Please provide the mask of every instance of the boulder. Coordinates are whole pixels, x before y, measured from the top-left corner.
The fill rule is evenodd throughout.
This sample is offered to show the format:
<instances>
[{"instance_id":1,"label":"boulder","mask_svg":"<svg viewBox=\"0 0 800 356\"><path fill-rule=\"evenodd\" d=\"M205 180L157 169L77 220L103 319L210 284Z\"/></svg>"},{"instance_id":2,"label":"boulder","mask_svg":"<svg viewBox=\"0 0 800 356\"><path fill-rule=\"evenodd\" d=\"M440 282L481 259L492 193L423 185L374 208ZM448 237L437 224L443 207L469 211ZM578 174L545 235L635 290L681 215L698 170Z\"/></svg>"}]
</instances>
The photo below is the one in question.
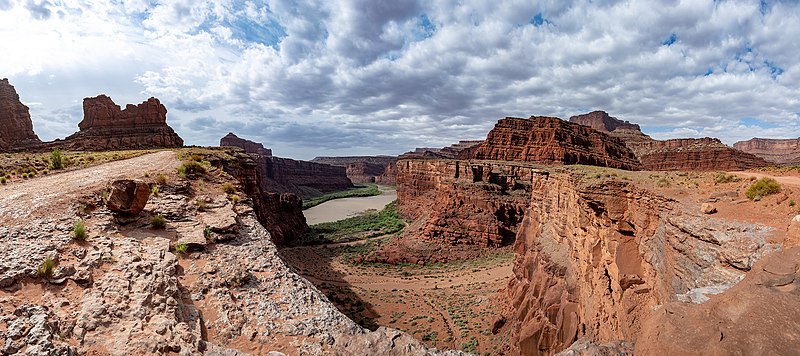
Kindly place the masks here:
<instances>
[{"instance_id":1,"label":"boulder","mask_svg":"<svg viewBox=\"0 0 800 356\"><path fill-rule=\"evenodd\" d=\"M709 203L703 203L701 206L701 212L704 214L713 214L717 212L717 211L716 207Z\"/></svg>"},{"instance_id":2,"label":"boulder","mask_svg":"<svg viewBox=\"0 0 800 356\"><path fill-rule=\"evenodd\" d=\"M145 182L138 180L123 179L112 182L112 188L106 203L107 207L114 212L129 215L135 215L140 213L144 208L148 200L150 193L150 188Z\"/></svg>"}]
</instances>

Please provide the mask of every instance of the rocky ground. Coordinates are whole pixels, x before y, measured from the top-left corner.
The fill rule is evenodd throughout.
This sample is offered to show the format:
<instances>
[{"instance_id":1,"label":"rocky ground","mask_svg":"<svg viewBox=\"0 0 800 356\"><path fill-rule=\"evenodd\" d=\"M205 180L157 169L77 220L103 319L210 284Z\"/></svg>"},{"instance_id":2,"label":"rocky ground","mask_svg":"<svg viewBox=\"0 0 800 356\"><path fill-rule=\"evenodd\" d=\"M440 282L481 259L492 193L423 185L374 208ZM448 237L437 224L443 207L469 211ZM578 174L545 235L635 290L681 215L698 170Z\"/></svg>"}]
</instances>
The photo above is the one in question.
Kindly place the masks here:
<instances>
[{"instance_id":1,"label":"rocky ground","mask_svg":"<svg viewBox=\"0 0 800 356\"><path fill-rule=\"evenodd\" d=\"M236 183L219 168L208 167L208 173L194 179L180 178L175 170L181 163L173 151L167 151L34 179L0 188L0 244L5 252L0 259L0 311L0 346L4 354L24 353L33 355L72 354L225 354L258 354L273 351L291 354L371 354L376 350L394 354L438 354L402 332L384 328L369 333L342 314L312 284L298 275L280 259L267 231L256 220L248 197L238 192L232 194L226 184ZM159 191L150 196L142 212L129 217L108 210L104 202L117 194L108 190L112 180L136 178ZM75 221L84 222L88 237L84 240L72 238ZM153 216L165 216L165 229L151 227Z\"/></svg>"}]
</instances>

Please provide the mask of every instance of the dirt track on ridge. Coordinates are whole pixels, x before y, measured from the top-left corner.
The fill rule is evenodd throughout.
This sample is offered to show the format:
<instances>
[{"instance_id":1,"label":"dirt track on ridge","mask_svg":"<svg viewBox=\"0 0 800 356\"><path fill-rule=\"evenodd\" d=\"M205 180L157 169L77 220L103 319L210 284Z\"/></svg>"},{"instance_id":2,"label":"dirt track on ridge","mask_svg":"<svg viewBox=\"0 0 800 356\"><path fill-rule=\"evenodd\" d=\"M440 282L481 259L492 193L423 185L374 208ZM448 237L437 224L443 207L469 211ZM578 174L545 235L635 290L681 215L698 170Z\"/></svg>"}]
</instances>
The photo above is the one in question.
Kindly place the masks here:
<instances>
[{"instance_id":1,"label":"dirt track on ridge","mask_svg":"<svg viewBox=\"0 0 800 356\"><path fill-rule=\"evenodd\" d=\"M129 178L141 178L142 172L147 172L151 174L162 172L171 172L180 164L174 151L162 151L128 159L106 163L91 167L70 171L62 172L11 183L0 187L0 224L5 225L10 223L17 219L29 219L39 216L44 216L50 211L57 211L75 203L77 199L105 186L109 182L116 179Z\"/></svg>"}]
</instances>

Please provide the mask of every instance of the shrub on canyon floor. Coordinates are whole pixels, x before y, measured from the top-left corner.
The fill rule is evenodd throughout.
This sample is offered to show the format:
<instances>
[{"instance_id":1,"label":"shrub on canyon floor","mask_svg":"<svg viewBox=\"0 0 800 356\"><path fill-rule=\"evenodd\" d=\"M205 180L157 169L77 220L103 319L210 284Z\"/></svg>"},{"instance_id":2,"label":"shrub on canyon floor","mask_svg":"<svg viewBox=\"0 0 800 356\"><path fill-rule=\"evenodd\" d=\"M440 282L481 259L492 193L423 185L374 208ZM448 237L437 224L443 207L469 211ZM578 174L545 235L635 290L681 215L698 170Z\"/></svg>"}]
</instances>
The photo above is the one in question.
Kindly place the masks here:
<instances>
[{"instance_id":1,"label":"shrub on canyon floor","mask_svg":"<svg viewBox=\"0 0 800 356\"><path fill-rule=\"evenodd\" d=\"M175 251L180 254L185 254L188 250L188 245L185 243L178 243L175 247Z\"/></svg>"},{"instance_id":2,"label":"shrub on canyon floor","mask_svg":"<svg viewBox=\"0 0 800 356\"><path fill-rule=\"evenodd\" d=\"M745 193L748 199L753 200L758 200L769 195L776 194L781 191L781 186L775 179L764 177L759 179L749 187Z\"/></svg>"},{"instance_id":3,"label":"shrub on canyon floor","mask_svg":"<svg viewBox=\"0 0 800 356\"><path fill-rule=\"evenodd\" d=\"M160 215L157 215L152 218L150 223L153 228L158 229L164 229L166 226L166 220L164 216L159 214Z\"/></svg>"},{"instance_id":4,"label":"shrub on canyon floor","mask_svg":"<svg viewBox=\"0 0 800 356\"><path fill-rule=\"evenodd\" d=\"M159 187L157 186L153 186L151 189L151 195L155 196L156 198L159 194Z\"/></svg>"},{"instance_id":5,"label":"shrub on canyon floor","mask_svg":"<svg viewBox=\"0 0 800 356\"><path fill-rule=\"evenodd\" d=\"M56 148L51 152L50 159L50 163L53 169L62 169L64 165L60 149Z\"/></svg>"},{"instance_id":6,"label":"shrub on canyon floor","mask_svg":"<svg viewBox=\"0 0 800 356\"><path fill-rule=\"evenodd\" d=\"M728 174L724 172L719 172L715 177L715 184L721 184L734 182L738 182L740 179L739 177L733 174Z\"/></svg>"},{"instance_id":7,"label":"shrub on canyon floor","mask_svg":"<svg viewBox=\"0 0 800 356\"><path fill-rule=\"evenodd\" d=\"M186 177L193 178L198 176L203 175L207 172L206 167L202 164L198 162L193 160L188 160L190 161L185 161L182 165L177 168L178 172L181 177Z\"/></svg>"},{"instance_id":8,"label":"shrub on canyon floor","mask_svg":"<svg viewBox=\"0 0 800 356\"><path fill-rule=\"evenodd\" d=\"M75 240L82 241L86 240L88 236L84 222L81 220L79 220L75 222L73 226L72 237Z\"/></svg>"},{"instance_id":9,"label":"shrub on canyon floor","mask_svg":"<svg viewBox=\"0 0 800 356\"><path fill-rule=\"evenodd\" d=\"M228 182L224 183L222 186L223 193L224 192L228 194L232 194L236 193L236 187L232 184Z\"/></svg>"},{"instance_id":10,"label":"shrub on canyon floor","mask_svg":"<svg viewBox=\"0 0 800 356\"><path fill-rule=\"evenodd\" d=\"M156 176L156 183L160 185L164 185L167 183L167 179L166 176L160 173Z\"/></svg>"}]
</instances>

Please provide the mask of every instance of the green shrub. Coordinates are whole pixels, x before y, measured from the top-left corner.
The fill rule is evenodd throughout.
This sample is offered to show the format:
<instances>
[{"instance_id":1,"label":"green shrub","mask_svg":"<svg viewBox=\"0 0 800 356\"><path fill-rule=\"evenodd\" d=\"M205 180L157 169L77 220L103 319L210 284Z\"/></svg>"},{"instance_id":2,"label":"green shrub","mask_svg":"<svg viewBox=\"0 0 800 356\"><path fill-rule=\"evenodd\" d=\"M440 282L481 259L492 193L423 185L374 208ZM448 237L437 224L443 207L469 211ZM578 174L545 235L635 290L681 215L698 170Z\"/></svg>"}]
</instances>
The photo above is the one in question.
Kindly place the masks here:
<instances>
[{"instance_id":1,"label":"green shrub","mask_svg":"<svg viewBox=\"0 0 800 356\"><path fill-rule=\"evenodd\" d=\"M51 152L50 159L50 163L53 169L62 169L64 166L60 149L56 148Z\"/></svg>"},{"instance_id":2,"label":"green shrub","mask_svg":"<svg viewBox=\"0 0 800 356\"><path fill-rule=\"evenodd\" d=\"M159 173L156 178L156 183L160 185L165 185L167 182L167 180L166 176L160 173Z\"/></svg>"},{"instance_id":3,"label":"green shrub","mask_svg":"<svg viewBox=\"0 0 800 356\"><path fill-rule=\"evenodd\" d=\"M157 197L159 194L159 187L157 186L153 186L151 189L151 193L152 195Z\"/></svg>"},{"instance_id":4,"label":"green shrub","mask_svg":"<svg viewBox=\"0 0 800 356\"><path fill-rule=\"evenodd\" d=\"M157 215L152 218L150 223L152 227L158 229L162 229L166 227L166 220L164 216L159 214L160 215Z\"/></svg>"},{"instance_id":5,"label":"green shrub","mask_svg":"<svg viewBox=\"0 0 800 356\"><path fill-rule=\"evenodd\" d=\"M207 239L211 239L212 235L212 231L210 226L206 226L203 231L204 237Z\"/></svg>"},{"instance_id":6,"label":"green shrub","mask_svg":"<svg viewBox=\"0 0 800 356\"><path fill-rule=\"evenodd\" d=\"M175 250L177 253L184 254L188 251L188 245L185 243L179 243L175 246Z\"/></svg>"},{"instance_id":7,"label":"green shrub","mask_svg":"<svg viewBox=\"0 0 800 356\"><path fill-rule=\"evenodd\" d=\"M84 222L82 220L78 220L73 224L72 238L79 241L84 241L86 240L88 236Z\"/></svg>"},{"instance_id":8,"label":"green shrub","mask_svg":"<svg viewBox=\"0 0 800 356\"><path fill-rule=\"evenodd\" d=\"M233 194L229 197L231 201L234 205L237 203L240 198L237 194Z\"/></svg>"},{"instance_id":9,"label":"green shrub","mask_svg":"<svg viewBox=\"0 0 800 356\"><path fill-rule=\"evenodd\" d=\"M795 201L790 199L788 203L790 207L794 207L796 204L796 202Z\"/></svg>"},{"instance_id":10,"label":"green shrub","mask_svg":"<svg viewBox=\"0 0 800 356\"><path fill-rule=\"evenodd\" d=\"M754 200L758 200L769 195L775 194L781 192L781 186L775 179L764 177L759 179L749 187L745 193L748 199Z\"/></svg>"},{"instance_id":11,"label":"green shrub","mask_svg":"<svg viewBox=\"0 0 800 356\"><path fill-rule=\"evenodd\" d=\"M228 194L232 194L236 193L236 188L233 184L229 183L225 182L222 186L223 193L224 192Z\"/></svg>"},{"instance_id":12,"label":"green shrub","mask_svg":"<svg viewBox=\"0 0 800 356\"><path fill-rule=\"evenodd\" d=\"M719 172L715 177L715 184L721 184L734 182L738 182L740 179L739 177L733 174L728 174L724 172Z\"/></svg>"},{"instance_id":13,"label":"green shrub","mask_svg":"<svg viewBox=\"0 0 800 356\"><path fill-rule=\"evenodd\" d=\"M206 173L206 167L196 161L191 160L185 162L180 166L178 168L178 172L181 177L195 177Z\"/></svg>"},{"instance_id":14,"label":"green shrub","mask_svg":"<svg viewBox=\"0 0 800 356\"><path fill-rule=\"evenodd\" d=\"M199 198L197 199L196 200L197 210L201 212L203 212L207 210L208 208L207 202L203 199Z\"/></svg>"},{"instance_id":15,"label":"green shrub","mask_svg":"<svg viewBox=\"0 0 800 356\"><path fill-rule=\"evenodd\" d=\"M149 172L144 172L143 177L145 178L149 177Z\"/></svg>"},{"instance_id":16,"label":"green shrub","mask_svg":"<svg viewBox=\"0 0 800 356\"><path fill-rule=\"evenodd\" d=\"M49 257L47 257L37 269L37 277L44 279L50 279L53 275L54 268L56 264L55 260Z\"/></svg>"},{"instance_id":17,"label":"green shrub","mask_svg":"<svg viewBox=\"0 0 800 356\"><path fill-rule=\"evenodd\" d=\"M665 187L669 187L671 184L668 179L664 178L660 178L656 183L658 187L665 188Z\"/></svg>"}]
</instances>

